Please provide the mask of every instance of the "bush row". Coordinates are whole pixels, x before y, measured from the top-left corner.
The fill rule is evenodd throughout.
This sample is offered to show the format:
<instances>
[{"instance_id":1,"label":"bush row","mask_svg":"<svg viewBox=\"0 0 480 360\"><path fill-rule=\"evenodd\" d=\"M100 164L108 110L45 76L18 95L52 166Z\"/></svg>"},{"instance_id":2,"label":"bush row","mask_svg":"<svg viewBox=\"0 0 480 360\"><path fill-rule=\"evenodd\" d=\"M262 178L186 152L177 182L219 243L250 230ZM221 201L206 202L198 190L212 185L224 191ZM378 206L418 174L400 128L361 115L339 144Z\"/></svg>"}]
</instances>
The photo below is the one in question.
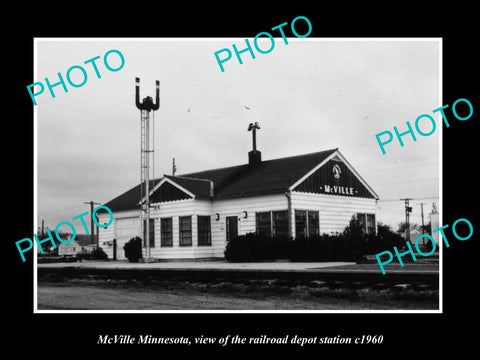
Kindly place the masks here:
<instances>
[{"instance_id":1,"label":"bush row","mask_svg":"<svg viewBox=\"0 0 480 360\"><path fill-rule=\"evenodd\" d=\"M396 246L400 249L406 243L402 237L390 230L389 226L379 226L376 235L366 235L353 219L350 225L341 233L333 235L324 234L305 237L290 238L280 237L270 237L260 234L250 233L232 238L227 244L225 251L226 260L232 262L253 262L283 259L297 262L330 261L358 261L365 255L378 253Z\"/></svg>"}]
</instances>

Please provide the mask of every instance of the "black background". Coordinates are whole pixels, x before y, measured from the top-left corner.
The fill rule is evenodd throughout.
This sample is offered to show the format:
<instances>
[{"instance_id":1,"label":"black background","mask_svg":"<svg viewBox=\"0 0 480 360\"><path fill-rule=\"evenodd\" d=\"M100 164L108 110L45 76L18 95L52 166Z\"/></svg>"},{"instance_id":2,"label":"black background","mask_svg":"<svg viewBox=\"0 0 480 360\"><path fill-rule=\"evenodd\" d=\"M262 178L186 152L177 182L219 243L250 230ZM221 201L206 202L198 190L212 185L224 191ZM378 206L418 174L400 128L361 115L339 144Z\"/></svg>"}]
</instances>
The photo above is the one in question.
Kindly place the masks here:
<instances>
[{"instance_id":1,"label":"black background","mask_svg":"<svg viewBox=\"0 0 480 360\"><path fill-rule=\"evenodd\" d=\"M55 5L12 5L2 22L4 46L2 53L4 90L2 103L5 110L3 139L4 217L3 260L4 287L2 292L4 315L2 322L5 334L2 343L16 355L27 355L54 358L97 356L131 356L146 355L161 358L169 353L196 356L200 353L225 355L262 352L301 356L307 353L320 357L328 354L343 355L346 351L355 356L429 356L441 354L447 349L466 354L475 344L476 285L479 223L477 212L472 212L478 198L476 128L480 111L477 88L473 90L479 78L477 47L478 19L473 19L477 10L471 5L458 2L419 7L418 3L385 3L381 6L342 3L327 6L322 2L261 4L250 5L244 2L193 5L183 2L179 9L163 3L134 3L116 2L102 6L98 3L59 3ZM444 250L443 288L444 314L154 314L33 314L33 262L31 253L22 264L14 242L33 235L33 106L25 87L33 82L33 37L234 37L249 38L300 15L308 17L312 24L312 37L443 37L443 104L451 104L459 98L467 98L473 104L474 115L467 121L450 120L450 127L443 130L443 224L451 224L459 218L467 218L474 224L475 234L467 241L452 240L450 248ZM99 334L130 334L134 336L147 333L156 336L204 336L219 337L229 334L245 337L264 335L281 337L286 335L355 337L368 334L385 336L383 344L374 346L257 346L148 346L96 345ZM451 110L446 111L452 120Z\"/></svg>"}]
</instances>

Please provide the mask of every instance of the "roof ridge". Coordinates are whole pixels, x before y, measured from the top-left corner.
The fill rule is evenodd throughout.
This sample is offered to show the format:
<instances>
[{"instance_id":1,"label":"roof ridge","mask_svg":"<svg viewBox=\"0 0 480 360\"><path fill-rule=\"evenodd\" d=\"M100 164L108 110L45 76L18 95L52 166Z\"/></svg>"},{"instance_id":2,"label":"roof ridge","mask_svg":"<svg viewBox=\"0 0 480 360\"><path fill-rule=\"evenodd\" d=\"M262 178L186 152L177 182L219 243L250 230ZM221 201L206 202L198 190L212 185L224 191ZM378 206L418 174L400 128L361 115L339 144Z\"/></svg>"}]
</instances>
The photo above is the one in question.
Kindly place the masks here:
<instances>
[{"instance_id":1,"label":"roof ridge","mask_svg":"<svg viewBox=\"0 0 480 360\"><path fill-rule=\"evenodd\" d=\"M331 149L320 151L296 155L266 160L262 160L261 163L265 163L267 162L284 160L288 159L301 157L318 154L328 152L338 151L339 147ZM198 171L196 172L186 173L185 176L183 175L179 175L179 177L183 177L190 176L199 173L203 173L211 171L217 171L227 169L231 169L237 167L247 166L250 164L246 163L248 164L245 164L216 168Z\"/></svg>"},{"instance_id":2,"label":"roof ridge","mask_svg":"<svg viewBox=\"0 0 480 360\"><path fill-rule=\"evenodd\" d=\"M199 178L183 176L181 174L180 176L164 175L165 177L170 178L174 178L172 179L178 178L191 180L206 181L210 182L213 180Z\"/></svg>"}]
</instances>

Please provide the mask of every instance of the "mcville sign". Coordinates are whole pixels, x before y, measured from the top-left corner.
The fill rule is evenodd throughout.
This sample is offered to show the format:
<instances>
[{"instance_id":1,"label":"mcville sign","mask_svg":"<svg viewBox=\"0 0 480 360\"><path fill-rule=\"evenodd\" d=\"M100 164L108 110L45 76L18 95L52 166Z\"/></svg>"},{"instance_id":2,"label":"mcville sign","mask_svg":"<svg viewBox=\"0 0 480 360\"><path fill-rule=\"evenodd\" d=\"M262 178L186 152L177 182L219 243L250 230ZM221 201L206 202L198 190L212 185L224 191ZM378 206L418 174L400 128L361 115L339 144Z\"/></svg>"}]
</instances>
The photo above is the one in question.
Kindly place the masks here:
<instances>
[{"instance_id":1,"label":"mcville sign","mask_svg":"<svg viewBox=\"0 0 480 360\"><path fill-rule=\"evenodd\" d=\"M335 186L328 185L324 185L323 190L325 193L340 194L349 195L353 195L357 193L357 191L356 190L354 194L354 189L353 187ZM320 187L320 190L322 190L322 187Z\"/></svg>"}]
</instances>

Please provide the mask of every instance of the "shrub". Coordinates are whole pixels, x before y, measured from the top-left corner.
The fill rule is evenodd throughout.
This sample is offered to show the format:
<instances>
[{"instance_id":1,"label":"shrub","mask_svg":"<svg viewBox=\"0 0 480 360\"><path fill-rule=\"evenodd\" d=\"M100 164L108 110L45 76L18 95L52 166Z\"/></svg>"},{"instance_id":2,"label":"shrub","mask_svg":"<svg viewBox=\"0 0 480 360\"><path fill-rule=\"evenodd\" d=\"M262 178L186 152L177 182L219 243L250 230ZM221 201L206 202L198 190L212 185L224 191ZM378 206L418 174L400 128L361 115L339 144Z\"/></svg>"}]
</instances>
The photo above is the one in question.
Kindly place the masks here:
<instances>
[{"instance_id":1,"label":"shrub","mask_svg":"<svg viewBox=\"0 0 480 360\"><path fill-rule=\"evenodd\" d=\"M125 244L123 248L125 253L125 257L130 261L128 262L138 262L141 257L142 259L142 239L138 236L131 239L126 243Z\"/></svg>"},{"instance_id":2,"label":"shrub","mask_svg":"<svg viewBox=\"0 0 480 360\"><path fill-rule=\"evenodd\" d=\"M247 240L245 235L241 235L233 238L228 241L224 252L226 260L232 262L241 262L252 261L250 253L249 244Z\"/></svg>"},{"instance_id":3,"label":"shrub","mask_svg":"<svg viewBox=\"0 0 480 360\"><path fill-rule=\"evenodd\" d=\"M373 254L391 249L395 246L400 249L405 245L405 239L401 237L398 233L394 232L388 225L381 225L381 224L377 226L377 235L378 239L371 245L370 253Z\"/></svg>"},{"instance_id":4,"label":"shrub","mask_svg":"<svg viewBox=\"0 0 480 360\"><path fill-rule=\"evenodd\" d=\"M358 261L365 255L378 253L396 247L400 249L405 243L404 239L396 233L392 231L388 225L378 225L377 234L365 234L357 219L353 217L342 233L333 235L324 234L320 235L312 235L308 237L298 237L294 239L286 237L270 237L262 234L250 233L233 238L226 244L225 255L226 260L232 262L253 262L280 259L287 259L298 262L331 261Z\"/></svg>"},{"instance_id":5,"label":"shrub","mask_svg":"<svg viewBox=\"0 0 480 360\"><path fill-rule=\"evenodd\" d=\"M245 235L241 235L230 239L226 246L225 252L224 252L226 260L232 262L256 262L268 260L283 259L288 259L290 255L292 239L285 237L270 237L262 234L248 233Z\"/></svg>"},{"instance_id":6,"label":"shrub","mask_svg":"<svg viewBox=\"0 0 480 360\"><path fill-rule=\"evenodd\" d=\"M108 260L108 256L103 250L101 247L98 247L92 251L91 256L90 258L93 260Z\"/></svg>"}]
</instances>

